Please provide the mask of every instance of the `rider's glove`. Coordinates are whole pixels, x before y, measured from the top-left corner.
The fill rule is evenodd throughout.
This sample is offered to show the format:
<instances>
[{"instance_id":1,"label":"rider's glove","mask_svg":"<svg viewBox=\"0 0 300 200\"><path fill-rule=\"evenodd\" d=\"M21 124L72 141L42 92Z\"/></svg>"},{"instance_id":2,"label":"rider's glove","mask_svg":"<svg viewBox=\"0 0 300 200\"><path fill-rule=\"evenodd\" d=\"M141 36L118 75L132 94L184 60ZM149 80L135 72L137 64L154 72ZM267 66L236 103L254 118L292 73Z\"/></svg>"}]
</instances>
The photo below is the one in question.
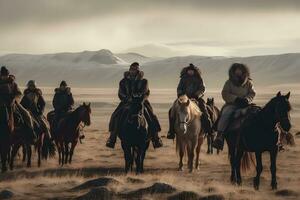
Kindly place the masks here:
<instances>
[{"instance_id":1,"label":"rider's glove","mask_svg":"<svg viewBox=\"0 0 300 200\"><path fill-rule=\"evenodd\" d=\"M238 97L235 99L235 103L238 107L243 108L247 107L249 104L248 100L246 98L242 98Z\"/></svg>"}]
</instances>

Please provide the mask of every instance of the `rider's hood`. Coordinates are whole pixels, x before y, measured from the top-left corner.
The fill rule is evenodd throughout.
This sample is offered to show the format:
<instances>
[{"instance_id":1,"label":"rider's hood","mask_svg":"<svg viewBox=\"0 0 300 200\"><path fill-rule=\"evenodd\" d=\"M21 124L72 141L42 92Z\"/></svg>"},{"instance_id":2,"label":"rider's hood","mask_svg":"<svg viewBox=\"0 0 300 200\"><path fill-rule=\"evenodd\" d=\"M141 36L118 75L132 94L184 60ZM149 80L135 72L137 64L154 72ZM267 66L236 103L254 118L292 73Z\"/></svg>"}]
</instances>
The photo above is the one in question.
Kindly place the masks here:
<instances>
[{"instance_id":1,"label":"rider's hood","mask_svg":"<svg viewBox=\"0 0 300 200\"><path fill-rule=\"evenodd\" d=\"M70 94L71 92L71 88L70 87L66 87L66 88L67 89L63 90L59 88L56 88L55 91L55 93L65 93Z\"/></svg>"},{"instance_id":2,"label":"rider's hood","mask_svg":"<svg viewBox=\"0 0 300 200\"><path fill-rule=\"evenodd\" d=\"M229 79L234 85L238 86L242 86L246 84L249 80L251 80L250 76L250 72L248 67L246 65L240 64L242 65L232 65L229 70ZM242 73L243 71L242 80L238 81L238 80L235 74L234 73L237 68L241 69Z\"/></svg>"},{"instance_id":3,"label":"rider's hood","mask_svg":"<svg viewBox=\"0 0 300 200\"><path fill-rule=\"evenodd\" d=\"M197 67L191 64L192 65L183 68L180 75L180 78L186 78L190 76L187 74L188 69L189 70L194 70L194 77L201 79L201 70Z\"/></svg>"},{"instance_id":4,"label":"rider's hood","mask_svg":"<svg viewBox=\"0 0 300 200\"><path fill-rule=\"evenodd\" d=\"M42 95L42 91L38 88L36 88L32 90L28 88L24 90L24 95L28 94L29 93L33 92L39 95Z\"/></svg>"},{"instance_id":5,"label":"rider's hood","mask_svg":"<svg viewBox=\"0 0 300 200\"><path fill-rule=\"evenodd\" d=\"M13 83L15 80L15 76L14 75L10 75L9 74L8 79L4 80L0 80L0 83L5 84L9 83Z\"/></svg>"},{"instance_id":6,"label":"rider's hood","mask_svg":"<svg viewBox=\"0 0 300 200\"><path fill-rule=\"evenodd\" d=\"M142 80L144 76L144 72L140 70L138 72L138 74L137 74L135 79L138 80ZM129 79L130 79L130 73L131 72L127 71L125 72L124 73L124 78Z\"/></svg>"}]
</instances>

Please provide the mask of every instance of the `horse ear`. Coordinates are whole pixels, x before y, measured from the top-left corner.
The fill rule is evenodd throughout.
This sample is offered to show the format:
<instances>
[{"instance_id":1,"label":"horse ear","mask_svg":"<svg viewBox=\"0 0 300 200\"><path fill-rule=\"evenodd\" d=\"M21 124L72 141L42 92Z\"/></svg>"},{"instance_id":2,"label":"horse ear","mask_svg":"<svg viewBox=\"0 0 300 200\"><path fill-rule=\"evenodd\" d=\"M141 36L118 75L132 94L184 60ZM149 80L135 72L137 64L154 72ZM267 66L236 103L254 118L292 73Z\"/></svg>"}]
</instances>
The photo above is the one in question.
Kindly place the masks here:
<instances>
[{"instance_id":1,"label":"horse ear","mask_svg":"<svg viewBox=\"0 0 300 200\"><path fill-rule=\"evenodd\" d=\"M276 96L278 97L282 96L281 93L281 91L279 91Z\"/></svg>"},{"instance_id":2,"label":"horse ear","mask_svg":"<svg viewBox=\"0 0 300 200\"><path fill-rule=\"evenodd\" d=\"M88 107L92 106L91 105L91 103L88 103Z\"/></svg>"},{"instance_id":3,"label":"horse ear","mask_svg":"<svg viewBox=\"0 0 300 200\"><path fill-rule=\"evenodd\" d=\"M83 102L83 106L86 106L86 104L87 103Z\"/></svg>"},{"instance_id":4,"label":"horse ear","mask_svg":"<svg viewBox=\"0 0 300 200\"><path fill-rule=\"evenodd\" d=\"M214 103L214 98L211 99L212 103Z\"/></svg>"},{"instance_id":5,"label":"horse ear","mask_svg":"<svg viewBox=\"0 0 300 200\"><path fill-rule=\"evenodd\" d=\"M186 101L186 106L189 106L190 104L190 100L188 99L187 103Z\"/></svg>"},{"instance_id":6,"label":"horse ear","mask_svg":"<svg viewBox=\"0 0 300 200\"><path fill-rule=\"evenodd\" d=\"M288 99L290 98L290 92L288 92L287 95L284 96Z\"/></svg>"}]
</instances>

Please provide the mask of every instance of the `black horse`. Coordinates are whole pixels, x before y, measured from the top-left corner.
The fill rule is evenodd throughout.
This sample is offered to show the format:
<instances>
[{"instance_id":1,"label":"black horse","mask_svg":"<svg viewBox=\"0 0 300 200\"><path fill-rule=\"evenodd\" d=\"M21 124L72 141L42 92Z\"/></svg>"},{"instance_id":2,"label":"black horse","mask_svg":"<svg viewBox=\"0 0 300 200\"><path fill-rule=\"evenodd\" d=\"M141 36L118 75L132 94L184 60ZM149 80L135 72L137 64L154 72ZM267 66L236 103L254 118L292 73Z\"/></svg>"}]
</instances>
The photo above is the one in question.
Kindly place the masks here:
<instances>
[{"instance_id":1,"label":"black horse","mask_svg":"<svg viewBox=\"0 0 300 200\"><path fill-rule=\"evenodd\" d=\"M245 170L249 169L251 165L251 160L254 164L254 160L250 152L254 152L256 159L256 168L257 174L253 181L255 190L258 190L260 183L260 176L263 169L262 162L262 152L268 151L270 155L271 164L270 168L272 176L271 185L272 189L277 189L276 168L276 161L278 150L277 141L278 143L278 133L275 126L279 125L284 131L288 132L291 127L290 117L289 113L291 109L291 106L289 101L290 93L283 95L279 91L276 96L273 98L262 108L255 106L249 107L247 115L241 124L240 129L233 131L228 131L226 137L229 150L229 154L231 165L231 179L232 183L240 185L242 182L241 174L240 172L241 168Z\"/></svg>"},{"instance_id":2,"label":"black horse","mask_svg":"<svg viewBox=\"0 0 300 200\"><path fill-rule=\"evenodd\" d=\"M135 96L131 102L127 104L122 115L121 120L119 135L121 141L121 145L124 152L125 166L125 171L126 173L131 169L132 172L134 162L135 160L136 166L136 174L143 173L144 169L144 160L147 150L149 146L148 133L146 120L144 114L144 102L140 98L140 96Z\"/></svg>"},{"instance_id":3,"label":"black horse","mask_svg":"<svg viewBox=\"0 0 300 200\"><path fill-rule=\"evenodd\" d=\"M217 124L221 113L217 106L216 106L214 102L214 98L207 98L206 106L207 106L208 113L212 122L212 127L211 129L212 131L208 133L206 133L207 141L207 154L213 154L213 148L212 144L216 134L215 134L217 130ZM219 154L219 150L217 150L217 154Z\"/></svg>"}]
</instances>

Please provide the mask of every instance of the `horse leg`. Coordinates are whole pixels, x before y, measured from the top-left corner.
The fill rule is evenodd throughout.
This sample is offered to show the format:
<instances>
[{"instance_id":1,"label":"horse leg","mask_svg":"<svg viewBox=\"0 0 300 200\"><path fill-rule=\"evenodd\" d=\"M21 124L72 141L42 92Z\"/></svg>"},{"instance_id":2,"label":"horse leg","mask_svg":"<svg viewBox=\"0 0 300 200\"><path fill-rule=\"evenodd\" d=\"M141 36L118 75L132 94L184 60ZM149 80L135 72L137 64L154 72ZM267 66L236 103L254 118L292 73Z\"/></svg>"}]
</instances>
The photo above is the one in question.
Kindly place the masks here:
<instances>
[{"instance_id":1,"label":"horse leg","mask_svg":"<svg viewBox=\"0 0 300 200\"><path fill-rule=\"evenodd\" d=\"M238 148L237 153L235 160L236 177L236 182L238 185L242 185L241 170L241 163L244 152L244 150L243 152L240 148L239 150Z\"/></svg>"},{"instance_id":2,"label":"horse leg","mask_svg":"<svg viewBox=\"0 0 300 200\"><path fill-rule=\"evenodd\" d=\"M26 144L27 154L27 166L28 168L31 167L31 160L32 152L31 145L30 144Z\"/></svg>"},{"instance_id":3,"label":"horse leg","mask_svg":"<svg viewBox=\"0 0 300 200\"><path fill-rule=\"evenodd\" d=\"M199 159L201 147L203 143L203 139L204 141L203 137L199 136L198 141L198 143L196 149L196 158L195 165L195 169L199 169L200 162Z\"/></svg>"},{"instance_id":4,"label":"horse leg","mask_svg":"<svg viewBox=\"0 0 300 200\"><path fill-rule=\"evenodd\" d=\"M68 163L69 151L69 145L66 141L65 143L65 147L64 145L65 149L65 159L64 163L67 164Z\"/></svg>"},{"instance_id":5,"label":"horse leg","mask_svg":"<svg viewBox=\"0 0 300 200\"><path fill-rule=\"evenodd\" d=\"M13 170L14 164L14 160L19 148L21 145L20 144L16 144L14 145L13 146L11 151L10 166L10 170Z\"/></svg>"},{"instance_id":6,"label":"horse leg","mask_svg":"<svg viewBox=\"0 0 300 200\"><path fill-rule=\"evenodd\" d=\"M65 165L64 164L65 158L64 142L63 141L60 142L61 154L61 166Z\"/></svg>"},{"instance_id":7,"label":"horse leg","mask_svg":"<svg viewBox=\"0 0 300 200\"><path fill-rule=\"evenodd\" d=\"M139 174L141 171L141 148L139 147L134 148L136 149L136 156L135 160L136 166L136 174Z\"/></svg>"},{"instance_id":8,"label":"horse leg","mask_svg":"<svg viewBox=\"0 0 300 200\"><path fill-rule=\"evenodd\" d=\"M122 144L122 148L124 153L125 165L125 173L127 174L130 168L132 162L131 159L131 148L123 143Z\"/></svg>"},{"instance_id":9,"label":"horse leg","mask_svg":"<svg viewBox=\"0 0 300 200\"><path fill-rule=\"evenodd\" d=\"M254 188L255 190L259 190L260 180L260 176L263 169L262 160L262 153L260 152L255 152L256 162L256 173L257 173L253 180Z\"/></svg>"},{"instance_id":10,"label":"horse leg","mask_svg":"<svg viewBox=\"0 0 300 200\"><path fill-rule=\"evenodd\" d=\"M5 144L2 144L0 148L1 148L1 159L2 169L2 173L6 172L7 170L7 164L8 152Z\"/></svg>"},{"instance_id":11,"label":"horse leg","mask_svg":"<svg viewBox=\"0 0 300 200\"><path fill-rule=\"evenodd\" d=\"M74 141L71 145L71 147L69 157L69 164L71 164L73 155L74 153L75 146L77 145L77 141Z\"/></svg>"},{"instance_id":12,"label":"horse leg","mask_svg":"<svg viewBox=\"0 0 300 200\"><path fill-rule=\"evenodd\" d=\"M211 150L211 147L210 149L211 145L211 139L209 134L207 134L207 154L210 154Z\"/></svg>"},{"instance_id":13,"label":"horse leg","mask_svg":"<svg viewBox=\"0 0 300 200\"><path fill-rule=\"evenodd\" d=\"M26 161L27 153L26 147L23 143L22 146L22 154L23 152L22 162L25 162Z\"/></svg>"},{"instance_id":14,"label":"horse leg","mask_svg":"<svg viewBox=\"0 0 300 200\"><path fill-rule=\"evenodd\" d=\"M142 150L141 161L141 173L144 173L144 160L146 155L147 147L149 144Z\"/></svg>"},{"instance_id":15,"label":"horse leg","mask_svg":"<svg viewBox=\"0 0 300 200\"><path fill-rule=\"evenodd\" d=\"M236 184L236 173L235 162L235 158L234 147L230 145L229 141L228 143L228 152L230 160L231 170L231 175L230 180L232 184Z\"/></svg>"},{"instance_id":16,"label":"horse leg","mask_svg":"<svg viewBox=\"0 0 300 200\"><path fill-rule=\"evenodd\" d=\"M38 167L42 166L41 165L41 153L43 145L44 133L42 133L39 137L37 144L38 158Z\"/></svg>"},{"instance_id":17,"label":"horse leg","mask_svg":"<svg viewBox=\"0 0 300 200\"><path fill-rule=\"evenodd\" d=\"M188 157L188 161L189 173L192 173L193 169L194 153L195 145L192 141L191 143L187 145Z\"/></svg>"},{"instance_id":18,"label":"horse leg","mask_svg":"<svg viewBox=\"0 0 300 200\"><path fill-rule=\"evenodd\" d=\"M185 149L185 145L184 144L180 144L179 151L180 161L179 162L179 166L178 170L181 171L183 171L183 160Z\"/></svg>"},{"instance_id":19,"label":"horse leg","mask_svg":"<svg viewBox=\"0 0 300 200\"><path fill-rule=\"evenodd\" d=\"M271 164L270 168L272 176L271 185L272 189L275 190L277 189L277 184L276 169L276 168L277 153L278 153L277 147L275 148L271 151L270 152L270 158Z\"/></svg>"}]
</instances>

